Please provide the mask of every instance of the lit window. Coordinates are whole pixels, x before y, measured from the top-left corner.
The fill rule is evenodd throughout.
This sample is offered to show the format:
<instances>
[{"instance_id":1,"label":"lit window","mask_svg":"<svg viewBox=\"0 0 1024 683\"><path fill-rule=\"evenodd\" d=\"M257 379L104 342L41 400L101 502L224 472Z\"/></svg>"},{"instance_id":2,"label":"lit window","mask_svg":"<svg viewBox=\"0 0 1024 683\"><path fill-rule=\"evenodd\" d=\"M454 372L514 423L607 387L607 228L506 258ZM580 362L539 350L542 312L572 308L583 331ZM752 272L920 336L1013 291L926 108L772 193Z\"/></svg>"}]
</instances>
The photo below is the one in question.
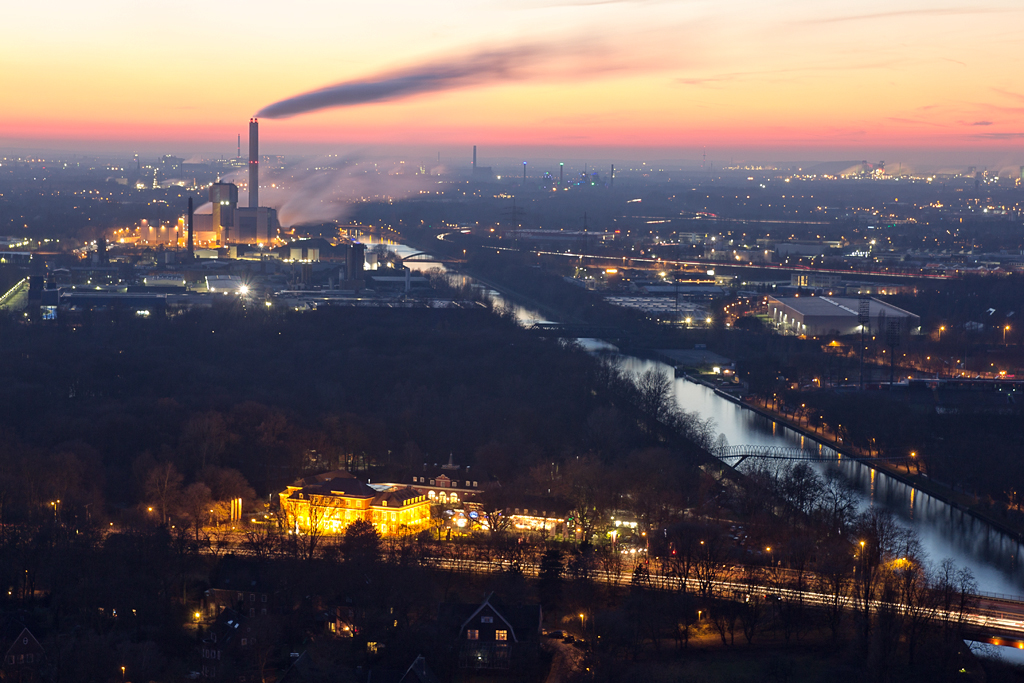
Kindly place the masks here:
<instances>
[{"instance_id":1,"label":"lit window","mask_svg":"<svg viewBox=\"0 0 1024 683\"><path fill-rule=\"evenodd\" d=\"M496 630L495 635L495 641L508 641L508 634L507 630Z\"/></svg>"},{"instance_id":2,"label":"lit window","mask_svg":"<svg viewBox=\"0 0 1024 683\"><path fill-rule=\"evenodd\" d=\"M470 629L466 631L467 635L467 640L479 640L479 630L474 629Z\"/></svg>"}]
</instances>

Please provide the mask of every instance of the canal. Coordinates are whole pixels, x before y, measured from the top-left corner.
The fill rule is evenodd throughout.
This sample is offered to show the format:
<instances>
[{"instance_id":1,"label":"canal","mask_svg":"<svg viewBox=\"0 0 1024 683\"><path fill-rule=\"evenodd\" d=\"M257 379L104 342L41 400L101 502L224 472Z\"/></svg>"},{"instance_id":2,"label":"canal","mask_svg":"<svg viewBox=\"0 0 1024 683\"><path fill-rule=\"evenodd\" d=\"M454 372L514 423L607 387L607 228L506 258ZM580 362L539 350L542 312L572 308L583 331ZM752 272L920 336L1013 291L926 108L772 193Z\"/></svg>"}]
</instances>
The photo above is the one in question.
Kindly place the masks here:
<instances>
[{"instance_id":1,"label":"canal","mask_svg":"<svg viewBox=\"0 0 1024 683\"><path fill-rule=\"evenodd\" d=\"M1020 560L1024 547L1016 540L977 518L892 477L850 458L843 458L841 462L816 464L819 473L831 467L843 475L857 491L859 506L863 511L877 505L891 510L902 523L915 531L932 565L936 566L948 557L955 560L958 566L971 568L982 592L1015 595L1024 594L1024 572ZM708 387L674 376L674 368L661 362L621 354L613 347L598 340L581 340L585 347L596 353L610 354L624 370L638 374L654 368L673 379L673 390L680 409L714 420L716 432L724 435L730 445L753 445L816 448L818 444L798 433L756 412L721 397ZM505 300L501 293L491 291L496 304L511 307L522 325L546 321L539 313ZM404 245L389 244L400 256L418 251ZM417 264L423 271L437 265Z\"/></svg>"}]
</instances>

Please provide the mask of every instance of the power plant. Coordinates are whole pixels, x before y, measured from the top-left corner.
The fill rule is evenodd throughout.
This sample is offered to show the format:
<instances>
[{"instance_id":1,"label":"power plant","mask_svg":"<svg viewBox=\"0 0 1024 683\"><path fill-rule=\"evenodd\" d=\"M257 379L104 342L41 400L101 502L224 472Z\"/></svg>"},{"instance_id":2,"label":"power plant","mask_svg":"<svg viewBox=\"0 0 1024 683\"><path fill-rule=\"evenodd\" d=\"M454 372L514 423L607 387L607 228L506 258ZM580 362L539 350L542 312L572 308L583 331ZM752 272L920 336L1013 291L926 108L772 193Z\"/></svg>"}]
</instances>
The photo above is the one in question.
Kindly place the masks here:
<instances>
[{"instance_id":1,"label":"power plant","mask_svg":"<svg viewBox=\"0 0 1024 683\"><path fill-rule=\"evenodd\" d=\"M210 185L209 194L212 210L208 217L204 214L195 216L195 232L199 241L227 246L244 244L251 245L268 246L277 238L280 228L276 210L272 208L259 206L259 155L258 122L256 118L251 118L249 124L248 206L238 207L238 187L233 183L217 182Z\"/></svg>"},{"instance_id":2,"label":"power plant","mask_svg":"<svg viewBox=\"0 0 1024 683\"><path fill-rule=\"evenodd\" d=\"M477 164L477 146L473 145L472 168L472 176L482 176L493 177L493 172L491 167L479 167Z\"/></svg>"}]
</instances>

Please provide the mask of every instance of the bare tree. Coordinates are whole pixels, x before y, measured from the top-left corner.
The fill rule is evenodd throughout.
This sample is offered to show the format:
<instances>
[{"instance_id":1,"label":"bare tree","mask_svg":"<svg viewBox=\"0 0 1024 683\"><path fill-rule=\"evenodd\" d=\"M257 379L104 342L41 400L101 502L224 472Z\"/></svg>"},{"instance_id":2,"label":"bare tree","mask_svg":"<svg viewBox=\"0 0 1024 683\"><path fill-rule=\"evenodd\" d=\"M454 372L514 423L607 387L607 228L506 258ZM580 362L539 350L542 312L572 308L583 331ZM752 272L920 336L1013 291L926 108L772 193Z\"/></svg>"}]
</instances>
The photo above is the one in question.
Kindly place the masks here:
<instances>
[{"instance_id":1,"label":"bare tree","mask_svg":"<svg viewBox=\"0 0 1024 683\"><path fill-rule=\"evenodd\" d=\"M934 590L934 583L923 561L917 557L898 558L893 563L893 572L898 588L899 602L902 611L904 636L907 644L908 664L913 667L917 644L922 634L937 617L942 600L939 591Z\"/></svg>"},{"instance_id":2,"label":"bare tree","mask_svg":"<svg viewBox=\"0 0 1024 683\"><path fill-rule=\"evenodd\" d=\"M500 487L488 491L482 496L483 512L492 538L500 537L512 526L512 516L508 514L509 499L507 492Z\"/></svg>"},{"instance_id":3,"label":"bare tree","mask_svg":"<svg viewBox=\"0 0 1024 683\"><path fill-rule=\"evenodd\" d=\"M430 523L437 535L437 541L442 540L442 533L448 524L448 520L445 514L445 507L436 503L431 505L430 510Z\"/></svg>"},{"instance_id":4,"label":"bare tree","mask_svg":"<svg viewBox=\"0 0 1024 683\"><path fill-rule=\"evenodd\" d=\"M815 582L816 590L824 596L823 609L827 625L831 632L833 642L837 641L843 617L851 599L849 588L849 579L852 562L847 544L840 540L833 540L822 549L822 558L819 562Z\"/></svg>"},{"instance_id":5,"label":"bare tree","mask_svg":"<svg viewBox=\"0 0 1024 683\"><path fill-rule=\"evenodd\" d=\"M249 525L244 530L243 548L260 562L275 558L281 550L280 533L275 523L258 523Z\"/></svg>"},{"instance_id":6,"label":"bare tree","mask_svg":"<svg viewBox=\"0 0 1024 683\"><path fill-rule=\"evenodd\" d=\"M306 527L297 529L295 536L295 546L299 557L306 560L311 560L315 558L320 548L320 545L325 533L325 518L324 511L310 501L308 508L308 519Z\"/></svg>"},{"instance_id":7,"label":"bare tree","mask_svg":"<svg viewBox=\"0 0 1024 683\"><path fill-rule=\"evenodd\" d=\"M182 491L179 500L179 508L190 525L193 529L196 541L200 542L200 535L205 523L213 517L212 498L209 487L201 482L192 483Z\"/></svg>"},{"instance_id":8,"label":"bare tree","mask_svg":"<svg viewBox=\"0 0 1024 683\"><path fill-rule=\"evenodd\" d=\"M182 431L180 447L189 459L199 470L217 462L227 445L229 437L229 433L222 415L215 412L193 414L185 424Z\"/></svg>"},{"instance_id":9,"label":"bare tree","mask_svg":"<svg viewBox=\"0 0 1024 683\"><path fill-rule=\"evenodd\" d=\"M832 469L827 469L821 482L816 501L814 514L826 527L830 536L837 537L843 534L850 524L856 511L856 493L852 485L838 472Z\"/></svg>"},{"instance_id":10,"label":"bare tree","mask_svg":"<svg viewBox=\"0 0 1024 683\"><path fill-rule=\"evenodd\" d=\"M964 627L967 615L972 606L973 596L978 592L977 583L970 569L966 567L958 568L955 561L947 557L939 566L934 583L934 589L937 594L939 615L945 643L962 641Z\"/></svg>"},{"instance_id":11,"label":"bare tree","mask_svg":"<svg viewBox=\"0 0 1024 683\"><path fill-rule=\"evenodd\" d=\"M700 539L694 549L695 550L693 568L694 575L697 580L700 593L705 597L711 597L713 589L721 567L721 537L719 532L711 527L705 527L705 537Z\"/></svg>"},{"instance_id":12,"label":"bare tree","mask_svg":"<svg viewBox=\"0 0 1024 683\"><path fill-rule=\"evenodd\" d=\"M160 514L161 523L167 522L170 509L179 495L183 478L172 462L157 463L148 473L145 482L145 491L147 498L155 503Z\"/></svg>"},{"instance_id":13,"label":"bare tree","mask_svg":"<svg viewBox=\"0 0 1024 683\"><path fill-rule=\"evenodd\" d=\"M739 616L742 630L747 643L751 644L764 615L765 607L765 595L763 586L764 578L760 567L753 565L746 565L743 581L747 584L747 594L739 611Z\"/></svg>"},{"instance_id":14,"label":"bare tree","mask_svg":"<svg viewBox=\"0 0 1024 683\"><path fill-rule=\"evenodd\" d=\"M865 648L869 644L872 626L872 605L883 579L886 565L894 559L917 556L917 541L913 533L900 525L889 510L873 509L862 514L856 522L855 529L858 546L854 592L862 620L864 644Z\"/></svg>"}]
</instances>

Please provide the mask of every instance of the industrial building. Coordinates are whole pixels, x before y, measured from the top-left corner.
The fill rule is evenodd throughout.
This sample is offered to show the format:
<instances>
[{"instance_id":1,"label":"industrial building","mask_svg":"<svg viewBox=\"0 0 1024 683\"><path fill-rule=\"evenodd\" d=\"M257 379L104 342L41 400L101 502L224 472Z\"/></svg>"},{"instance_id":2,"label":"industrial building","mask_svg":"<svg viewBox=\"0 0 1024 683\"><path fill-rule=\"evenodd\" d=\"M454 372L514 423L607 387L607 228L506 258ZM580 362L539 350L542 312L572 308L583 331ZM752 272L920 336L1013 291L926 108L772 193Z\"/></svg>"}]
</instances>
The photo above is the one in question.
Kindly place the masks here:
<instances>
[{"instance_id":1,"label":"industrial building","mask_svg":"<svg viewBox=\"0 0 1024 683\"><path fill-rule=\"evenodd\" d=\"M248 207L238 207L238 187L232 183L219 182L211 184L209 191L209 199L212 206L212 214L195 214L195 240L200 243L215 244L222 246L243 244L252 245L268 245L277 239L280 228L276 210L272 208L259 206L259 160L258 121L251 118L249 126L249 166Z\"/></svg>"},{"instance_id":2,"label":"industrial building","mask_svg":"<svg viewBox=\"0 0 1024 683\"><path fill-rule=\"evenodd\" d=\"M872 298L833 297L821 296L793 296L789 297L768 297L769 314L776 329L783 333L815 337L827 335L846 335L860 332L862 312L868 322L863 332L870 334L886 334L889 321L898 320L900 335L917 334L920 330L920 316ZM865 309L861 309L862 302L865 302Z\"/></svg>"}]
</instances>

